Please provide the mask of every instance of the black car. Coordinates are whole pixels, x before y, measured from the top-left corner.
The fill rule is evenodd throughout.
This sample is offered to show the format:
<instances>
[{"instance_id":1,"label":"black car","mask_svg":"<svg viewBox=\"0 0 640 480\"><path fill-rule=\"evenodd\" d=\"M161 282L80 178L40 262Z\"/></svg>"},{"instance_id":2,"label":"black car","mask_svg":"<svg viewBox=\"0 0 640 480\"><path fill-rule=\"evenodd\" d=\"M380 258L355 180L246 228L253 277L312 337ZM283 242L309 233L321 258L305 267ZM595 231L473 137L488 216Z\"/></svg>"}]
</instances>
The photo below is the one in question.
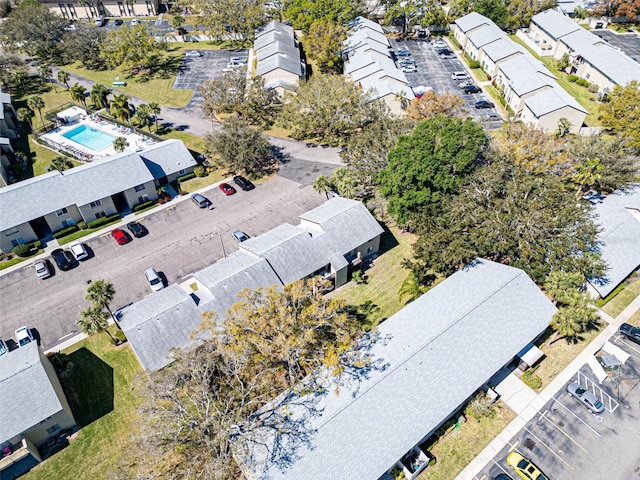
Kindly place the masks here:
<instances>
[{"instance_id":1,"label":"black car","mask_svg":"<svg viewBox=\"0 0 640 480\"><path fill-rule=\"evenodd\" d=\"M441 48L437 50L437 53L440 55L452 55L453 53L450 49L446 48Z\"/></svg>"},{"instance_id":2,"label":"black car","mask_svg":"<svg viewBox=\"0 0 640 480\"><path fill-rule=\"evenodd\" d=\"M619 328L618 332L625 337L630 340L636 343L640 344L640 328L633 326L627 323L623 323Z\"/></svg>"},{"instance_id":3,"label":"black car","mask_svg":"<svg viewBox=\"0 0 640 480\"><path fill-rule=\"evenodd\" d=\"M476 109L480 109L493 108L494 106L495 105L491 102L484 100L482 100L475 103L475 107Z\"/></svg>"},{"instance_id":4,"label":"black car","mask_svg":"<svg viewBox=\"0 0 640 480\"><path fill-rule=\"evenodd\" d=\"M69 252L65 251L62 249L56 249L51 252L51 256L54 260L56 264L61 271L68 271L73 267Z\"/></svg>"},{"instance_id":5,"label":"black car","mask_svg":"<svg viewBox=\"0 0 640 480\"><path fill-rule=\"evenodd\" d=\"M146 230L142 225L137 222L129 222L126 226L127 229L134 237L139 238L145 235L146 234Z\"/></svg>"},{"instance_id":6,"label":"black car","mask_svg":"<svg viewBox=\"0 0 640 480\"><path fill-rule=\"evenodd\" d=\"M465 94L479 93L481 90L480 88L474 85L467 85L462 89Z\"/></svg>"},{"instance_id":7,"label":"black car","mask_svg":"<svg viewBox=\"0 0 640 480\"><path fill-rule=\"evenodd\" d=\"M251 190L255 188L254 184L248 180L244 177L239 175L233 177L233 179L234 183L240 187L243 191L247 191Z\"/></svg>"},{"instance_id":8,"label":"black car","mask_svg":"<svg viewBox=\"0 0 640 480\"><path fill-rule=\"evenodd\" d=\"M121 19L116 19L114 23L115 25L119 25L118 26L123 24L123 20Z\"/></svg>"}]
</instances>

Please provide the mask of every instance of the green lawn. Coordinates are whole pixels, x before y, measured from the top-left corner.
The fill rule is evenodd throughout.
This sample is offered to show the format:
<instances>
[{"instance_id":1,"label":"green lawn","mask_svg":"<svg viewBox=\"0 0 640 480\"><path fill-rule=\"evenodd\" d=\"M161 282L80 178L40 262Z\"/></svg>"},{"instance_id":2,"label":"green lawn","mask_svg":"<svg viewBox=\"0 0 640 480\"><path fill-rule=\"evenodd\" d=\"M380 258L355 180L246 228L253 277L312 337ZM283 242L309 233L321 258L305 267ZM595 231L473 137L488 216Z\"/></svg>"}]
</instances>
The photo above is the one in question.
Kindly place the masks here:
<instances>
[{"instance_id":1,"label":"green lawn","mask_svg":"<svg viewBox=\"0 0 640 480\"><path fill-rule=\"evenodd\" d=\"M201 154L205 153L205 138L203 137L192 134L185 132L174 130L169 130L169 131L158 136L166 140L169 139L177 139L182 141L188 149L192 151L192 153Z\"/></svg>"},{"instance_id":2,"label":"green lawn","mask_svg":"<svg viewBox=\"0 0 640 480\"><path fill-rule=\"evenodd\" d=\"M34 468L22 478L26 480L75 480L79 478L103 479L109 477L108 473L127 457L127 453L130 448L130 434L134 431L140 399L132 387L134 377L143 374L137 359L128 345L113 348L105 332L90 337L63 352L75 367L69 379L63 382L63 386L77 422L81 428L68 447Z\"/></svg>"},{"instance_id":3,"label":"green lawn","mask_svg":"<svg viewBox=\"0 0 640 480\"><path fill-rule=\"evenodd\" d=\"M393 227L382 235L381 246L381 255L375 260L374 264L366 273L368 279L366 284L356 284L352 282L337 291L336 295L345 299L351 305L366 308L368 322L373 326L386 319L404 307L405 303L398 298L398 291L409 272L401 266L401 262L411 256L412 250L411 246L415 240L415 236L408 233L400 234L397 228Z\"/></svg>"},{"instance_id":4,"label":"green lawn","mask_svg":"<svg viewBox=\"0 0 640 480\"><path fill-rule=\"evenodd\" d=\"M612 299L605 304L602 308L603 311L614 318L618 316L640 293L640 277L630 283Z\"/></svg>"},{"instance_id":5,"label":"green lawn","mask_svg":"<svg viewBox=\"0 0 640 480\"><path fill-rule=\"evenodd\" d=\"M514 35L510 35L510 39L525 47L534 57L543 62L549 71L557 78L559 85L563 88L573 97L589 112L585 119L586 126L600 126L597 114L599 108L598 104L594 99L595 94L591 93L587 89L567 80L568 76L567 74L557 69L556 64L556 60L552 57L539 57L527 46L518 38Z\"/></svg>"}]
</instances>

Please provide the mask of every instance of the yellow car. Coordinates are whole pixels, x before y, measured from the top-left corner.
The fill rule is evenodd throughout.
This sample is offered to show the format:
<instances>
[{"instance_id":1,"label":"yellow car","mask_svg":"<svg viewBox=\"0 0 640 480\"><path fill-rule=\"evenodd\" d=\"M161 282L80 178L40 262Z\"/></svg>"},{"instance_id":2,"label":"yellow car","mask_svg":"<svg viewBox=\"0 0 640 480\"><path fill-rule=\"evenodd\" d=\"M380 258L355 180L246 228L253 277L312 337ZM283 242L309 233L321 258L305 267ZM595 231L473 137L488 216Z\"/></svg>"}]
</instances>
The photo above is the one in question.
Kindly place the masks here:
<instances>
[{"instance_id":1,"label":"yellow car","mask_svg":"<svg viewBox=\"0 0 640 480\"><path fill-rule=\"evenodd\" d=\"M538 467L529 460L517 452L511 452L507 457L506 461L509 466L514 469L518 476L525 480L548 480L548 477L543 474Z\"/></svg>"}]
</instances>

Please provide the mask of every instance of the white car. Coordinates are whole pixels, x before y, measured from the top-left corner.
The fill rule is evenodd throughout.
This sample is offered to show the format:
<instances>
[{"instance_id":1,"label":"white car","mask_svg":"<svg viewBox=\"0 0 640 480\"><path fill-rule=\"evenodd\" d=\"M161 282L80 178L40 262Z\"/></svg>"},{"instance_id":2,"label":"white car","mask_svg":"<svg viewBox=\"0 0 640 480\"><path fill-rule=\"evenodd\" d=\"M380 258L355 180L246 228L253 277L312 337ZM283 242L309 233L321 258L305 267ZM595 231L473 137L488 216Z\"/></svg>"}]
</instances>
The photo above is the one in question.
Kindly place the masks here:
<instances>
[{"instance_id":1,"label":"white car","mask_svg":"<svg viewBox=\"0 0 640 480\"><path fill-rule=\"evenodd\" d=\"M39 261L34 264L34 269L36 274L39 279L45 279L51 276L51 272L46 262L42 261Z\"/></svg>"},{"instance_id":2,"label":"white car","mask_svg":"<svg viewBox=\"0 0 640 480\"><path fill-rule=\"evenodd\" d=\"M185 53L185 57L200 57L202 56L201 52L200 52L196 50L190 50L192 51L188 51Z\"/></svg>"},{"instance_id":3,"label":"white car","mask_svg":"<svg viewBox=\"0 0 640 480\"><path fill-rule=\"evenodd\" d=\"M9 349L6 344L1 338L0 341L0 356L4 354L9 352Z\"/></svg>"},{"instance_id":4,"label":"white car","mask_svg":"<svg viewBox=\"0 0 640 480\"><path fill-rule=\"evenodd\" d=\"M140 21L138 19L134 19L132 20L131 21L130 26L134 26L140 24Z\"/></svg>"},{"instance_id":5,"label":"white car","mask_svg":"<svg viewBox=\"0 0 640 480\"><path fill-rule=\"evenodd\" d=\"M418 70L416 66L414 65L406 65L401 68L401 70L402 72L407 73L416 73Z\"/></svg>"},{"instance_id":6,"label":"white car","mask_svg":"<svg viewBox=\"0 0 640 480\"><path fill-rule=\"evenodd\" d=\"M144 274L150 288L152 292L156 292L163 289L164 285L162 280L158 274L153 268L148 268L150 269L145 270Z\"/></svg>"},{"instance_id":7,"label":"white car","mask_svg":"<svg viewBox=\"0 0 640 480\"><path fill-rule=\"evenodd\" d=\"M74 258L79 261L86 259L89 257L88 253L86 249L82 243L78 241L70 243L69 248Z\"/></svg>"},{"instance_id":8,"label":"white car","mask_svg":"<svg viewBox=\"0 0 640 480\"><path fill-rule=\"evenodd\" d=\"M25 326L16 330L15 333L16 341L20 348L35 340L29 328Z\"/></svg>"}]
</instances>

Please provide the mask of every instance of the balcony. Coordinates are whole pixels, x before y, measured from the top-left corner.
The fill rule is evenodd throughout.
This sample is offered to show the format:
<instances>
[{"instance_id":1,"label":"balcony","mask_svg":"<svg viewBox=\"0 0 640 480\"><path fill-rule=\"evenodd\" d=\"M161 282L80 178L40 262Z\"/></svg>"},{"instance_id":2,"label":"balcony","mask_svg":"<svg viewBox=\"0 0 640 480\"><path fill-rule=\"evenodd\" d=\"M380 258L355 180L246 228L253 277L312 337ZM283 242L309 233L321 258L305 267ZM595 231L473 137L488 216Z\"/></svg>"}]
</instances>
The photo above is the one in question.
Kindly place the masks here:
<instances>
[{"instance_id":1,"label":"balcony","mask_svg":"<svg viewBox=\"0 0 640 480\"><path fill-rule=\"evenodd\" d=\"M407 480L413 480L418 477L421 473L427 469L429 465L435 463L435 458L431 457L424 449L419 446L416 446L399 461L394 468L391 473L395 479L405 478Z\"/></svg>"},{"instance_id":2,"label":"balcony","mask_svg":"<svg viewBox=\"0 0 640 480\"><path fill-rule=\"evenodd\" d=\"M30 454L29 450L27 448L26 440L23 439L20 443L15 444L11 444L8 442L3 443L0 447L0 455L3 455L0 459L0 471L2 471Z\"/></svg>"}]
</instances>

